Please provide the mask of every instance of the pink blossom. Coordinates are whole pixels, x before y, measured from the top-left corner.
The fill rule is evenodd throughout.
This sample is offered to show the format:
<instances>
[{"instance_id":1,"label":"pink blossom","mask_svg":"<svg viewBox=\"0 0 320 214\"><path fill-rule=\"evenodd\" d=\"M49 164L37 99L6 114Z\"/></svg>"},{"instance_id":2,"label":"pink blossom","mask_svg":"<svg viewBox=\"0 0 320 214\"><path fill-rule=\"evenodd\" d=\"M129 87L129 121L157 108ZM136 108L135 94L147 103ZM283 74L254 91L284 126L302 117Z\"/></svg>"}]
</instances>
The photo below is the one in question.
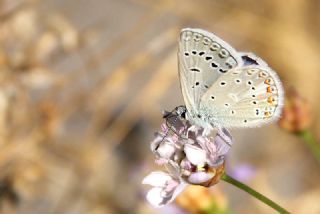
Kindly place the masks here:
<instances>
[{"instance_id":1,"label":"pink blossom","mask_svg":"<svg viewBox=\"0 0 320 214\"><path fill-rule=\"evenodd\" d=\"M155 155L157 164L165 166L168 172L163 172L159 171L151 173L145 177L142 183L150 185L154 187L147 193L147 200L153 205L158 207L170 203L184 188L188 184L208 186L215 184L220 177L224 169L224 164L225 156L231 147L233 142L230 133L224 128L218 130L215 136L206 135L206 133L202 127L192 125L185 119L173 112L167 112L164 117L166 118L166 122L160 126L162 131L155 134L155 139L150 143L151 150Z\"/></svg>"}]
</instances>

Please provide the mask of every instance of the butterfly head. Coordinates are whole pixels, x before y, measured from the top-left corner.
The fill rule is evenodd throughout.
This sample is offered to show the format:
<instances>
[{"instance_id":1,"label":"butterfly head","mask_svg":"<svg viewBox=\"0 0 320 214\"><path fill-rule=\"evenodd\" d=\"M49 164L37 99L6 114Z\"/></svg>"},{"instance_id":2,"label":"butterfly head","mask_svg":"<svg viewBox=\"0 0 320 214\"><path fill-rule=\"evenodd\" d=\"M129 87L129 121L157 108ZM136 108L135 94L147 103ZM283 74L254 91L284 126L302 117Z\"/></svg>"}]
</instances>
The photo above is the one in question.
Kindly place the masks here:
<instances>
[{"instance_id":1,"label":"butterfly head","mask_svg":"<svg viewBox=\"0 0 320 214\"><path fill-rule=\"evenodd\" d=\"M169 118L174 118L178 117L178 118L183 120L186 119L187 108L184 106L178 106L174 108L171 112L165 111L163 114L163 118L167 120L171 119Z\"/></svg>"}]
</instances>

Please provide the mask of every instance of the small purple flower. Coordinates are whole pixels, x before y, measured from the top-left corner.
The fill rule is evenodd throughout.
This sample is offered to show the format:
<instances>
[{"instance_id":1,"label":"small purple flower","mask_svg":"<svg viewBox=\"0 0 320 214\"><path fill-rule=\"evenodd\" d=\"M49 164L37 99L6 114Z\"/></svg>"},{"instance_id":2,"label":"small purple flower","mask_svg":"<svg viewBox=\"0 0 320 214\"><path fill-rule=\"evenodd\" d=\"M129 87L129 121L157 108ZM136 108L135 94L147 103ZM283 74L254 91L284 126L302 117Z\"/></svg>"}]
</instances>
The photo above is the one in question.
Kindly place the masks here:
<instances>
[{"instance_id":1,"label":"small purple flower","mask_svg":"<svg viewBox=\"0 0 320 214\"><path fill-rule=\"evenodd\" d=\"M242 164L235 166L230 170L230 168L229 167L230 172L227 174L229 174L236 179L242 182L248 182L255 176L256 172L255 168L251 165L247 164Z\"/></svg>"},{"instance_id":2,"label":"small purple flower","mask_svg":"<svg viewBox=\"0 0 320 214\"><path fill-rule=\"evenodd\" d=\"M155 133L155 139L150 143L151 151L156 155L156 163L166 167L167 172L163 172L159 171L151 173L145 177L142 183L150 185L154 187L147 193L147 200L154 206L159 207L169 203L174 200L177 195L182 191L187 184L192 184L196 185L209 186L216 184L224 172L224 164L225 156L231 147L232 143L232 138L229 132L223 128L218 130L214 137L206 135L204 129L198 126L192 125L189 122L173 112L171 113L165 112L166 123L161 125L161 132Z\"/></svg>"}]
</instances>

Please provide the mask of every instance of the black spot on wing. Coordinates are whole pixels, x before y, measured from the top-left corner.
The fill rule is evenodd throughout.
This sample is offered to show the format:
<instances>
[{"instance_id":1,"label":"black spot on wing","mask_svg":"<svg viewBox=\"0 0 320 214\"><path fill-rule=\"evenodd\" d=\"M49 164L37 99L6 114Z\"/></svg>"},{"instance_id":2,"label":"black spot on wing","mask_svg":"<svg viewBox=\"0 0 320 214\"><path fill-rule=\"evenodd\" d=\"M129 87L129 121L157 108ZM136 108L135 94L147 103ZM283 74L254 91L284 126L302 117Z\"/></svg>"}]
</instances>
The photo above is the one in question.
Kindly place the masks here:
<instances>
[{"instance_id":1,"label":"black spot on wing","mask_svg":"<svg viewBox=\"0 0 320 214\"><path fill-rule=\"evenodd\" d=\"M200 69L196 68L190 68L191 71L196 72L200 72Z\"/></svg>"}]
</instances>

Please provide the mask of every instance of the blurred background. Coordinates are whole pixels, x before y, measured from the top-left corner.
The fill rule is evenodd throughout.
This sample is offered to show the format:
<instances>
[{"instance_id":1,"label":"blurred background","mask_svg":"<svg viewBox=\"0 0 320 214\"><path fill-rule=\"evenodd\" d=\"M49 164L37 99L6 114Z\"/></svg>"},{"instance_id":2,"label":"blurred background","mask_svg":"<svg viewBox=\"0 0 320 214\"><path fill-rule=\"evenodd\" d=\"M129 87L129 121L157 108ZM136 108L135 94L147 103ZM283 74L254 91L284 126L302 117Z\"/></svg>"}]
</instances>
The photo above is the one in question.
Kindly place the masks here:
<instances>
[{"instance_id":1,"label":"blurred background","mask_svg":"<svg viewBox=\"0 0 320 214\"><path fill-rule=\"evenodd\" d=\"M242 191L222 182L212 188L190 187L172 205L159 209L152 208L144 199L148 187L141 185L142 178L155 168L154 158L149 149L149 143L162 122L161 111L170 110L183 103L177 72L177 40L182 27L197 27L213 32L227 41L238 50L254 52L278 72L287 90L295 90L306 104L295 110L299 116L306 105L312 112L295 123L281 126L274 124L255 129L231 130L236 142L228 156L227 167L228 172L294 213L320 213L320 163L291 126L302 126L315 134L315 138L319 139L320 92L318 88L320 80L320 0L290 0L286 1L268 0L259 1L249 0L171 0L0 0L0 209L1 213L173 213L199 213L212 208L217 213L274 213L271 209Z\"/></svg>"}]
</instances>

